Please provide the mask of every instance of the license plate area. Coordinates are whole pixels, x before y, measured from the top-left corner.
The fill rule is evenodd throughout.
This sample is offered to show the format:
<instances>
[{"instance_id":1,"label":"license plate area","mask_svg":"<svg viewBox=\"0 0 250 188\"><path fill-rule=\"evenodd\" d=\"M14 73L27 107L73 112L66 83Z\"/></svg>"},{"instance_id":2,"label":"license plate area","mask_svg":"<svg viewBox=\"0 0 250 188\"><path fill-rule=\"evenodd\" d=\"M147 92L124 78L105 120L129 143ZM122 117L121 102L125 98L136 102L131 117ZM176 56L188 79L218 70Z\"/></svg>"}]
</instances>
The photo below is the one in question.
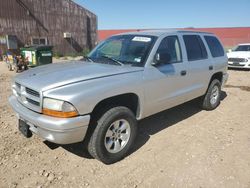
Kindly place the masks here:
<instances>
[{"instance_id":1,"label":"license plate area","mask_svg":"<svg viewBox=\"0 0 250 188\"><path fill-rule=\"evenodd\" d=\"M30 138L32 136L32 132L30 131L29 126L26 122L20 119L19 118L18 126L19 130L26 138Z\"/></svg>"}]
</instances>

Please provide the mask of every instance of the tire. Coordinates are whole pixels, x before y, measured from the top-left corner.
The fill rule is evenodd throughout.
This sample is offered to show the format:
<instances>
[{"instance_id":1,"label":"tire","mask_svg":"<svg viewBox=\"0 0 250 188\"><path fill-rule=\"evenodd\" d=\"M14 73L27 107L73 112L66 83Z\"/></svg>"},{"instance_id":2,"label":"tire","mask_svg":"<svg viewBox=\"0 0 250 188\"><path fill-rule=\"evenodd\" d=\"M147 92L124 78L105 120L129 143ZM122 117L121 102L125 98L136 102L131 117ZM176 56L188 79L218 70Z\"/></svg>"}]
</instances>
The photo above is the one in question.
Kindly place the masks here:
<instances>
[{"instance_id":1,"label":"tire","mask_svg":"<svg viewBox=\"0 0 250 188\"><path fill-rule=\"evenodd\" d=\"M219 80L215 79L210 83L210 84L205 95L201 98L201 108L205 110L213 110L220 104L221 90L221 82Z\"/></svg>"},{"instance_id":2,"label":"tire","mask_svg":"<svg viewBox=\"0 0 250 188\"><path fill-rule=\"evenodd\" d=\"M97 125L90 138L88 145L88 150L90 154L96 159L106 164L111 164L116 162L122 159L126 156L134 141L136 136L137 130L137 121L132 111L126 107L118 106L120 107L115 107L108 110L97 120Z\"/></svg>"}]
</instances>

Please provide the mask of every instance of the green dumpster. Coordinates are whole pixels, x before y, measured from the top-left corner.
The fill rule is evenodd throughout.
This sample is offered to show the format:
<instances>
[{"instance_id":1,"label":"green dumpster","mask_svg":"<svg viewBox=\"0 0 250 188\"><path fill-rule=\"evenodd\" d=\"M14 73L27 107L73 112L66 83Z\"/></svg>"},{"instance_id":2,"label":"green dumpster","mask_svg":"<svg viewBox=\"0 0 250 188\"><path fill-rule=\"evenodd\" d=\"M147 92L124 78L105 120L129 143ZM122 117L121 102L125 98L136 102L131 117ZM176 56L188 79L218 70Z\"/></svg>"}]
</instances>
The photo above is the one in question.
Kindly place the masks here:
<instances>
[{"instance_id":1,"label":"green dumpster","mask_svg":"<svg viewBox=\"0 0 250 188\"><path fill-rule=\"evenodd\" d=\"M21 48L21 54L28 62L28 66L33 67L44 65L52 63L52 46L45 45L43 46L33 46Z\"/></svg>"}]
</instances>

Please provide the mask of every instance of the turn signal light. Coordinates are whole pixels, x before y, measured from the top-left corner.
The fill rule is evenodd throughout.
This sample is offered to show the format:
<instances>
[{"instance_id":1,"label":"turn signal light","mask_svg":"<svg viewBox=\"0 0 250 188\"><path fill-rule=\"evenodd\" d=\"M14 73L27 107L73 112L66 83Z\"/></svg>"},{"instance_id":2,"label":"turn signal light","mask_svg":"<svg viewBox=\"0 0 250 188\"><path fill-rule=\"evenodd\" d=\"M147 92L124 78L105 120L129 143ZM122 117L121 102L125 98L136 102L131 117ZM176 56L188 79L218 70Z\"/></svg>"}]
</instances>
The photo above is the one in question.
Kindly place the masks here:
<instances>
[{"instance_id":1,"label":"turn signal light","mask_svg":"<svg viewBox=\"0 0 250 188\"><path fill-rule=\"evenodd\" d=\"M78 113L75 111L65 112L53 110L49 109L43 108L42 112L45 116L46 115L54 117L65 118L70 118L78 116Z\"/></svg>"}]
</instances>

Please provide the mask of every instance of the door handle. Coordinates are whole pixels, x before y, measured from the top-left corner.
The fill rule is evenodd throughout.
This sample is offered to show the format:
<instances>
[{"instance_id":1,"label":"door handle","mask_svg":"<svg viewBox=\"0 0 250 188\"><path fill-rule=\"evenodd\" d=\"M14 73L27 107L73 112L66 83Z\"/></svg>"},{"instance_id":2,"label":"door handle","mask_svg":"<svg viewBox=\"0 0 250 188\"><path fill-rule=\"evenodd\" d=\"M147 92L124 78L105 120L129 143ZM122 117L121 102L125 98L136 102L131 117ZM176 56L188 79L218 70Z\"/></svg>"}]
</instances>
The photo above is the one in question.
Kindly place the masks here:
<instances>
[{"instance_id":1,"label":"door handle","mask_svg":"<svg viewBox=\"0 0 250 188\"><path fill-rule=\"evenodd\" d=\"M213 70L213 66L209 66L209 70Z\"/></svg>"},{"instance_id":2,"label":"door handle","mask_svg":"<svg viewBox=\"0 0 250 188\"><path fill-rule=\"evenodd\" d=\"M180 72L181 76L185 76L187 74L186 70L184 70Z\"/></svg>"}]
</instances>

